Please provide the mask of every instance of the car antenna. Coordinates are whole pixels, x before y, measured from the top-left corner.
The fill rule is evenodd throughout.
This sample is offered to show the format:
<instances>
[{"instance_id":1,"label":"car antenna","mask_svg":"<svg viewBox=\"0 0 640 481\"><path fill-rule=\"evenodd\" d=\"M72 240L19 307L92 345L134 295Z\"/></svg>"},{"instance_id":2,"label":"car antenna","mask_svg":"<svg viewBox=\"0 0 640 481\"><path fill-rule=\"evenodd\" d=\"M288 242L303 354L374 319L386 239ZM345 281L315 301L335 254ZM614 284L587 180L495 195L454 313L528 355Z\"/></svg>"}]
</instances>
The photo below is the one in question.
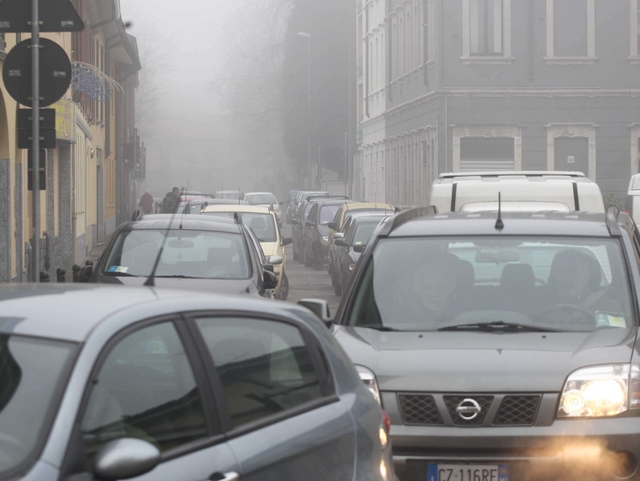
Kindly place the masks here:
<instances>
[{"instance_id":1,"label":"car antenna","mask_svg":"<svg viewBox=\"0 0 640 481\"><path fill-rule=\"evenodd\" d=\"M174 220L178 210L177 208L173 213L170 219L166 230L164 234L160 248L157 255L151 272L144 284L144 286L155 287L155 277L156 271L160 261L163 251L165 245Z\"/></svg>"},{"instance_id":2,"label":"car antenna","mask_svg":"<svg viewBox=\"0 0 640 481\"><path fill-rule=\"evenodd\" d=\"M182 230L183 228L183 220L186 213L189 208L190 203L191 199L189 199L184 209L183 209L180 221L179 229ZM186 191L182 191L184 192L182 193L189 192L189 189L190 179L188 179L187 184Z\"/></svg>"},{"instance_id":3,"label":"car antenna","mask_svg":"<svg viewBox=\"0 0 640 481\"><path fill-rule=\"evenodd\" d=\"M504 227L504 223L502 219L501 212L501 194L499 191L498 196L498 217L495 224L495 229L498 230L502 230Z\"/></svg>"}]
</instances>

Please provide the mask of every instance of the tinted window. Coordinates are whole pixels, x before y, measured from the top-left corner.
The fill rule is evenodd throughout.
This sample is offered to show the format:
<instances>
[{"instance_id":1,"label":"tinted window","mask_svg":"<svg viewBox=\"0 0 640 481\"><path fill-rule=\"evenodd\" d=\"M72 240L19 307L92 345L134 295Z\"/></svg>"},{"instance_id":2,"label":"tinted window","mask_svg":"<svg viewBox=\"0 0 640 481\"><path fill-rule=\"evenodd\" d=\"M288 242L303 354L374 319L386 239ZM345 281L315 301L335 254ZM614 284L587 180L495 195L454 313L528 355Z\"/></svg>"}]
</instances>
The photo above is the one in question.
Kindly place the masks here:
<instances>
[{"instance_id":1,"label":"tinted window","mask_svg":"<svg viewBox=\"0 0 640 481\"><path fill-rule=\"evenodd\" d=\"M631 309L628 277L618 241L610 239L582 238L489 237L485 238L446 238L382 239L377 246L357 295L355 308L350 319L352 325L383 325L403 330L431 330L474 322L512 322L565 331L588 331L603 327L622 328L636 325Z\"/></svg>"},{"instance_id":2,"label":"tinted window","mask_svg":"<svg viewBox=\"0 0 640 481\"><path fill-rule=\"evenodd\" d=\"M340 209L341 205L325 205L320 210L320 224L325 225L333 221L338 210Z\"/></svg>"},{"instance_id":3,"label":"tinted window","mask_svg":"<svg viewBox=\"0 0 640 481\"><path fill-rule=\"evenodd\" d=\"M132 437L149 441L164 451L206 436L207 432L201 397L187 356L173 324L166 322L136 331L119 342L109 354L99 371L82 423L82 428L86 452L91 458L104 443L112 439L124 437Z\"/></svg>"},{"instance_id":4,"label":"tinted window","mask_svg":"<svg viewBox=\"0 0 640 481\"><path fill-rule=\"evenodd\" d=\"M65 381L63 375L72 355L73 345L68 343L2 335L0 339L0 473L15 468L25 461L34 450L38 442L47 436L44 431L46 416L57 407L53 405L55 392Z\"/></svg>"},{"instance_id":5,"label":"tinted window","mask_svg":"<svg viewBox=\"0 0 640 481\"><path fill-rule=\"evenodd\" d=\"M352 242L353 245L367 245L374 231L380 222L366 222L358 223L356 227L354 236Z\"/></svg>"},{"instance_id":6,"label":"tinted window","mask_svg":"<svg viewBox=\"0 0 640 481\"><path fill-rule=\"evenodd\" d=\"M161 259L156 272L157 277L181 276L199 278L236 279L245 279L249 277L250 268L243 236L239 234L206 231L170 230L164 247ZM120 232L107 258L104 275L148 276L151 272L164 236L165 230L150 230L124 231Z\"/></svg>"},{"instance_id":7,"label":"tinted window","mask_svg":"<svg viewBox=\"0 0 640 481\"><path fill-rule=\"evenodd\" d=\"M298 329L284 323L262 320L231 318L207 318L197 320L197 324L203 336L209 351L215 363L222 382L227 405L234 427L292 408L321 397L319 379L315 371L310 354Z\"/></svg>"}]
</instances>

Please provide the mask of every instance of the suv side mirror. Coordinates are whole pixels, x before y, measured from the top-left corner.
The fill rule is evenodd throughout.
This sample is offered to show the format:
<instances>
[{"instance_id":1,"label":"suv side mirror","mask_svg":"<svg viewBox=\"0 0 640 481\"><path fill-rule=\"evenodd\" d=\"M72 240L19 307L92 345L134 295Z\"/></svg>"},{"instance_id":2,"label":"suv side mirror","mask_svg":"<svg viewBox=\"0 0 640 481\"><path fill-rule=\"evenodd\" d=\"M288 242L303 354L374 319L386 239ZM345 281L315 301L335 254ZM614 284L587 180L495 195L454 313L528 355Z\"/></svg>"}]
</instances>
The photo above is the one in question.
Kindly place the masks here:
<instances>
[{"instance_id":1,"label":"suv side mirror","mask_svg":"<svg viewBox=\"0 0 640 481\"><path fill-rule=\"evenodd\" d=\"M132 438L119 438L111 441L102 446L96 455L94 465L94 473L97 479L106 480L116 480L132 478L142 475L151 471L158 465L161 459L161 453L155 446L146 441Z\"/></svg>"},{"instance_id":2,"label":"suv side mirror","mask_svg":"<svg viewBox=\"0 0 640 481\"><path fill-rule=\"evenodd\" d=\"M310 227L314 226L314 222L309 220L305 221L305 226L309 226Z\"/></svg>"},{"instance_id":3,"label":"suv side mirror","mask_svg":"<svg viewBox=\"0 0 640 481\"><path fill-rule=\"evenodd\" d=\"M335 246L342 247L348 247L349 245L346 239L345 240L343 236L342 238L335 238L334 242L335 244ZM355 245L354 248L355 250Z\"/></svg>"},{"instance_id":4,"label":"suv side mirror","mask_svg":"<svg viewBox=\"0 0 640 481\"><path fill-rule=\"evenodd\" d=\"M357 244L359 245L354 245L353 248L354 252L358 253L362 253L366 249L366 245L362 244Z\"/></svg>"},{"instance_id":5,"label":"suv side mirror","mask_svg":"<svg viewBox=\"0 0 640 481\"><path fill-rule=\"evenodd\" d=\"M329 305L327 301L320 299L303 299L299 301L298 300L298 304L308 309L320 319L327 327L331 327L334 323L331 318Z\"/></svg>"},{"instance_id":6,"label":"suv side mirror","mask_svg":"<svg viewBox=\"0 0 640 481\"><path fill-rule=\"evenodd\" d=\"M93 274L93 261L90 260L86 261L85 265L80 271L80 282L88 283L91 279Z\"/></svg>"},{"instance_id":7,"label":"suv side mirror","mask_svg":"<svg viewBox=\"0 0 640 481\"><path fill-rule=\"evenodd\" d=\"M264 287L267 289L274 289L277 287L278 283L278 278L273 272L266 270L265 269L263 273L264 277Z\"/></svg>"},{"instance_id":8,"label":"suv side mirror","mask_svg":"<svg viewBox=\"0 0 640 481\"><path fill-rule=\"evenodd\" d=\"M341 232L338 232L334 233L334 240L336 239L343 238L345 237L345 233Z\"/></svg>"},{"instance_id":9,"label":"suv side mirror","mask_svg":"<svg viewBox=\"0 0 640 481\"><path fill-rule=\"evenodd\" d=\"M334 222L330 222L326 225L332 230L338 230L337 224Z\"/></svg>"},{"instance_id":10,"label":"suv side mirror","mask_svg":"<svg viewBox=\"0 0 640 481\"><path fill-rule=\"evenodd\" d=\"M282 238L282 242L281 240L282 246L286 246L292 244L293 240L292 238Z\"/></svg>"}]
</instances>

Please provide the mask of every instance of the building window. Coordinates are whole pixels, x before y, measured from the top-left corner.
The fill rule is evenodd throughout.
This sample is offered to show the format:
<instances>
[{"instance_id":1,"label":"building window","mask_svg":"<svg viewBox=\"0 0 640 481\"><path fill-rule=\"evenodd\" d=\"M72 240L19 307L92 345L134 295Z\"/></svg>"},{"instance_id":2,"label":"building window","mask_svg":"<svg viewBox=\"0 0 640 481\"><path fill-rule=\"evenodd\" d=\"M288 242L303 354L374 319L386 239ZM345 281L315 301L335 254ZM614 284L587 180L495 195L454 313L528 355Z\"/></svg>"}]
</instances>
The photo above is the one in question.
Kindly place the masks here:
<instances>
[{"instance_id":1,"label":"building window","mask_svg":"<svg viewBox=\"0 0 640 481\"><path fill-rule=\"evenodd\" d=\"M593 65L597 59L595 52L595 0L546 0L546 19L547 53L545 59L549 65L578 65L582 64Z\"/></svg>"},{"instance_id":2,"label":"building window","mask_svg":"<svg viewBox=\"0 0 640 481\"><path fill-rule=\"evenodd\" d=\"M596 132L597 124L557 124L547 124L547 171L562 170L582 171L589 179L596 181Z\"/></svg>"},{"instance_id":3,"label":"building window","mask_svg":"<svg viewBox=\"0 0 640 481\"><path fill-rule=\"evenodd\" d=\"M453 166L454 172L473 172L511 170L522 170L522 131L520 127L508 126L470 126L468 127L457 127L453 129Z\"/></svg>"},{"instance_id":4,"label":"building window","mask_svg":"<svg viewBox=\"0 0 640 481\"><path fill-rule=\"evenodd\" d=\"M490 64L510 64L513 59L511 55L511 0L463 0L463 55L462 59L465 64L479 63Z\"/></svg>"},{"instance_id":5,"label":"building window","mask_svg":"<svg viewBox=\"0 0 640 481\"><path fill-rule=\"evenodd\" d=\"M630 0L630 30L631 34L630 39L630 55L629 59L633 65L640 65L640 0Z\"/></svg>"}]
</instances>

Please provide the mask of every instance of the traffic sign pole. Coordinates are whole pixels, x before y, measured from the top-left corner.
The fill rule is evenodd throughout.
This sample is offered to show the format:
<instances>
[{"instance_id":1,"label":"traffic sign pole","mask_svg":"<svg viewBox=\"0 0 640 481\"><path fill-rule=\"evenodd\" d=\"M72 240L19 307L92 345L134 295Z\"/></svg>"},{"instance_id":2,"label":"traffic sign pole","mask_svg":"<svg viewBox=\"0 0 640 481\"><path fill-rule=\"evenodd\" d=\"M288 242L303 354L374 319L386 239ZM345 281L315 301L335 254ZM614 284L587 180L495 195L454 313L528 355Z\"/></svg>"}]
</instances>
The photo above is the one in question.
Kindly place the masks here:
<instances>
[{"instance_id":1,"label":"traffic sign pole","mask_svg":"<svg viewBox=\"0 0 640 481\"><path fill-rule=\"evenodd\" d=\"M40 96L40 53L39 36L40 32L39 17L39 0L31 0L32 12L31 18L32 50L32 145L33 170L31 171L33 186L33 233L32 266L32 282L39 282L40 278L40 261L41 257L40 242L40 184L39 180L40 172L40 126L39 122Z\"/></svg>"}]
</instances>

